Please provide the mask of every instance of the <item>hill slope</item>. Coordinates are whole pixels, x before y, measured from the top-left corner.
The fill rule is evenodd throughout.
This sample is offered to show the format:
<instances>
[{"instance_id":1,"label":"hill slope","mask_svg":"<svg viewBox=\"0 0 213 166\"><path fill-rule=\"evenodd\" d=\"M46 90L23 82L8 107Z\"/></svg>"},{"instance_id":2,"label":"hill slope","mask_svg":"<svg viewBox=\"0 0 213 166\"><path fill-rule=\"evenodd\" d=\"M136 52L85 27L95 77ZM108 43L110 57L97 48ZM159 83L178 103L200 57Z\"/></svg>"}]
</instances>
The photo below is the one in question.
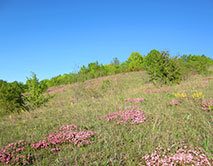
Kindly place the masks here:
<instances>
[{"instance_id":1,"label":"hill slope","mask_svg":"<svg viewBox=\"0 0 213 166\"><path fill-rule=\"evenodd\" d=\"M87 81L83 83L78 83L62 86L52 88L48 90L50 94L54 94L54 97L40 109L29 112L24 112L18 115L14 114L8 117L2 117L0 120L0 147L3 147L12 142L16 142L20 140L25 140L30 143L34 143L44 139L51 133L56 133L61 126L66 125L74 124L78 126L78 131L90 131L95 132L95 135L89 139L91 144L87 145L86 141L84 146L78 146L78 143L64 143L58 146L61 150L56 152L49 149L34 149L31 153L35 160L35 165L145 165L145 160L141 158L147 154L154 152L156 147L170 148L173 153L177 148L187 146L191 149L196 149L201 148L205 153L209 159L213 157L213 112L211 107L213 98L213 75L207 77L196 75L179 85L166 87L157 88L148 82L148 76L143 72L134 72L132 73L120 74ZM136 124L131 124L134 119Z\"/></svg>"}]
</instances>

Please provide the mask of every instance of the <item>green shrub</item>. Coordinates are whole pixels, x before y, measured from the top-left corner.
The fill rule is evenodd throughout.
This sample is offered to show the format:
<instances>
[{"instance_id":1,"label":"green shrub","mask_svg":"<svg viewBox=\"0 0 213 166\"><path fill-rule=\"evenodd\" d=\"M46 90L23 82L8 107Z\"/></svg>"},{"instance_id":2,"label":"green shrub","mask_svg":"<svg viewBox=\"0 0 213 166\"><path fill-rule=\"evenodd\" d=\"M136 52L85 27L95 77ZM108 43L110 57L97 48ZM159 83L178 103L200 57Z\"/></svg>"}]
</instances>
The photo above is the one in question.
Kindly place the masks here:
<instances>
[{"instance_id":1,"label":"green shrub","mask_svg":"<svg viewBox=\"0 0 213 166\"><path fill-rule=\"evenodd\" d=\"M8 83L5 81L1 81L0 86L0 114L15 112L19 112L22 109L24 109L24 100L22 94L24 93L23 84L16 82L16 81L12 83Z\"/></svg>"},{"instance_id":2,"label":"green shrub","mask_svg":"<svg viewBox=\"0 0 213 166\"><path fill-rule=\"evenodd\" d=\"M26 84L28 86L29 94L28 92L25 96L26 101L27 99L27 103L28 107L33 108L39 107L42 104L48 100L49 96L45 97L43 94L44 90L45 92L46 86L40 83L36 76L36 74L32 73L32 78L28 78Z\"/></svg>"},{"instance_id":3,"label":"green shrub","mask_svg":"<svg viewBox=\"0 0 213 166\"><path fill-rule=\"evenodd\" d=\"M208 68L211 64L212 63L211 59L207 57L204 55L201 56L197 55L193 55L189 54L191 55L185 55L181 56L180 60L181 60L183 68L184 68L184 73L185 75L197 73L200 74L204 73L204 74L208 72Z\"/></svg>"},{"instance_id":4,"label":"green shrub","mask_svg":"<svg viewBox=\"0 0 213 166\"><path fill-rule=\"evenodd\" d=\"M162 51L160 54L160 52L156 50L152 50L145 58L145 62L144 63L146 71L150 76L150 81L157 84L171 84L180 83L182 79L181 65L180 64L177 58L178 57L170 58L169 52Z\"/></svg>"},{"instance_id":5,"label":"green shrub","mask_svg":"<svg viewBox=\"0 0 213 166\"><path fill-rule=\"evenodd\" d=\"M119 69L121 73L125 73L128 72L129 63L128 62L124 62L119 65Z\"/></svg>"},{"instance_id":6,"label":"green shrub","mask_svg":"<svg viewBox=\"0 0 213 166\"><path fill-rule=\"evenodd\" d=\"M117 73L117 65L109 64L105 65L104 64L105 75L107 76L112 75Z\"/></svg>"}]
</instances>

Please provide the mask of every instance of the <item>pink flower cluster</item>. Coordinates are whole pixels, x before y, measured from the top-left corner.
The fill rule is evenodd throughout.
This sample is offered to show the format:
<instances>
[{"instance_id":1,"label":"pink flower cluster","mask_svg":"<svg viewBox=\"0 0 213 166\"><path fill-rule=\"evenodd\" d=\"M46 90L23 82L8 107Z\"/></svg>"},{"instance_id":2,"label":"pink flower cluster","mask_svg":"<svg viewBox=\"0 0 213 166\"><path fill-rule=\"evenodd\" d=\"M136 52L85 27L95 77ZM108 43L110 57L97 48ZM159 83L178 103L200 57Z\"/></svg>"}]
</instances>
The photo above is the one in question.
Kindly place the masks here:
<instances>
[{"instance_id":1,"label":"pink flower cluster","mask_svg":"<svg viewBox=\"0 0 213 166\"><path fill-rule=\"evenodd\" d=\"M59 151L60 149L60 148L56 146L65 143L73 143L79 146L82 145L91 143L88 139L94 136L95 134L95 132L91 131L75 131L77 128L77 126L73 124L71 125L67 125L63 126L59 129L57 133L53 133L48 135L45 139L36 143L34 143L30 146L35 149L40 149L44 148L45 149L50 148L52 152L53 151Z\"/></svg>"},{"instance_id":2,"label":"pink flower cluster","mask_svg":"<svg viewBox=\"0 0 213 166\"><path fill-rule=\"evenodd\" d=\"M126 99L125 102L128 102L137 103L141 102L145 100L144 98L140 98L132 99L128 98L130 99Z\"/></svg>"},{"instance_id":3,"label":"pink flower cluster","mask_svg":"<svg viewBox=\"0 0 213 166\"><path fill-rule=\"evenodd\" d=\"M10 122L14 122L18 120L15 118L9 119Z\"/></svg>"},{"instance_id":4,"label":"pink flower cluster","mask_svg":"<svg viewBox=\"0 0 213 166\"><path fill-rule=\"evenodd\" d=\"M65 125L59 128L59 131L64 131L77 130L78 126L77 128L77 125L73 124L69 125Z\"/></svg>"},{"instance_id":5,"label":"pink flower cluster","mask_svg":"<svg viewBox=\"0 0 213 166\"><path fill-rule=\"evenodd\" d=\"M28 144L29 143L20 141L16 143L11 143L5 147L1 149L0 154L0 163L4 162L5 163L11 165L28 165L34 162L34 161L31 155L29 154L24 154L26 153L25 151L28 146Z\"/></svg>"},{"instance_id":6,"label":"pink flower cluster","mask_svg":"<svg viewBox=\"0 0 213 166\"><path fill-rule=\"evenodd\" d=\"M143 156L142 158L144 159L146 165L149 166L158 165L167 166L184 165L188 165L207 166L211 166L211 165L206 155L200 150L195 151L190 149L185 146L184 148L177 149L175 153L171 153L170 150L171 149L166 149L166 150L161 147L156 148L156 149L152 154Z\"/></svg>"},{"instance_id":7,"label":"pink flower cluster","mask_svg":"<svg viewBox=\"0 0 213 166\"><path fill-rule=\"evenodd\" d=\"M167 93L168 91L169 90L157 89L149 89L151 90L147 90L146 93Z\"/></svg>"},{"instance_id":8,"label":"pink flower cluster","mask_svg":"<svg viewBox=\"0 0 213 166\"><path fill-rule=\"evenodd\" d=\"M201 104L201 109L205 111L210 111L212 106L213 106L213 99L204 99Z\"/></svg>"},{"instance_id":9,"label":"pink flower cluster","mask_svg":"<svg viewBox=\"0 0 213 166\"><path fill-rule=\"evenodd\" d=\"M179 103L179 101L177 100L173 100L168 104L173 105L178 105Z\"/></svg>"},{"instance_id":10,"label":"pink flower cluster","mask_svg":"<svg viewBox=\"0 0 213 166\"><path fill-rule=\"evenodd\" d=\"M210 107L207 105L203 104L201 108L203 111L210 111Z\"/></svg>"},{"instance_id":11,"label":"pink flower cluster","mask_svg":"<svg viewBox=\"0 0 213 166\"><path fill-rule=\"evenodd\" d=\"M144 111L138 110L125 110L127 111L117 112L116 112L108 114L105 116L103 117L108 121L116 119L118 119L118 123L124 123L137 124L142 123L147 119L143 112Z\"/></svg>"}]
</instances>

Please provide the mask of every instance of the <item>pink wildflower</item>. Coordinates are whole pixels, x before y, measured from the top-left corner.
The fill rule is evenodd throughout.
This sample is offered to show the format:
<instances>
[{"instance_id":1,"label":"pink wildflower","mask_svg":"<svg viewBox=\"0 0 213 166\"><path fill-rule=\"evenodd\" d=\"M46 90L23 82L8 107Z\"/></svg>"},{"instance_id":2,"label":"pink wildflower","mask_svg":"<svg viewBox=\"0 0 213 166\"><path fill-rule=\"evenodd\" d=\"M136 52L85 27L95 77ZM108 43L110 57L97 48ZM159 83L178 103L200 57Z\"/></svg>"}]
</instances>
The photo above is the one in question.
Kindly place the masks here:
<instances>
[{"instance_id":1,"label":"pink wildflower","mask_svg":"<svg viewBox=\"0 0 213 166\"><path fill-rule=\"evenodd\" d=\"M173 100L168 104L173 105L178 105L179 103L179 101L177 100Z\"/></svg>"},{"instance_id":2,"label":"pink wildflower","mask_svg":"<svg viewBox=\"0 0 213 166\"><path fill-rule=\"evenodd\" d=\"M210 111L210 109L208 105L203 104L201 109L204 111Z\"/></svg>"},{"instance_id":3,"label":"pink wildflower","mask_svg":"<svg viewBox=\"0 0 213 166\"><path fill-rule=\"evenodd\" d=\"M109 121L114 119L118 119L118 123L124 123L137 124L142 123L147 119L143 112L144 111L138 110L128 110L126 111L120 112L116 112L108 114L105 117L107 121Z\"/></svg>"},{"instance_id":4,"label":"pink wildflower","mask_svg":"<svg viewBox=\"0 0 213 166\"><path fill-rule=\"evenodd\" d=\"M74 124L70 124L72 125L65 125L59 128L61 129L58 130L64 131L67 130L65 131L70 130L76 130L77 128L78 127Z\"/></svg>"},{"instance_id":5,"label":"pink wildflower","mask_svg":"<svg viewBox=\"0 0 213 166\"><path fill-rule=\"evenodd\" d=\"M72 125L66 125L59 128L58 132L49 134L43 141L40 141L31 145L34 149L39 149L46 148L44 149L50 148L51 151L58 151L60 150L57 146L64 143L73 143L79 146L82 145L89 144L91 143L88 139L94 136L95 134L95 132L91 131L75 131L77 128L78 127L74 124L70 124Z\"/></svg>"},{"instance_id":6,"label":"pink wildflower","mask_svg":"<svg viewBox=\"0 0 213 166\"><path fill-rule=\"evenodd\" d=\"M187 149L187 147L184 147L184 149L177 149L175 153L171 153L169 149L165 150L162 148L156 148L156 151L149 155L145 155L142 157L144 160L146 165L151 165L149 166L156 165L166 165L170 166L177 165L194 165L211 166L211 165L206 155L201 150L195 151L196 150Z\"/></svg>"},{"instance_id":7,"label":"pink wildflower","mask_svg":"<svg viewBox=\"0 0 213 166\"><path fill-rule=\"evenodd\" d=\"M32 158L33 157L29 154L26 156L24 155L26 147L28 146L27 142L20 141L16 143L11 143L5 147L0 150L0 163L3 162L10 165L20 165L18 164L24 165L28 165L32 163L33 163Z\"/></svg>"},{"instance_id":8,"label":"pink wildflower","mask_svg":"<svg viewBox=\"0 0 213 166\"><path fill-rule=\"evenodd\" d=\"M18 120L15 118L12 119L9 119L10 122L14 122Z\"/></svg>"}]
</instances>

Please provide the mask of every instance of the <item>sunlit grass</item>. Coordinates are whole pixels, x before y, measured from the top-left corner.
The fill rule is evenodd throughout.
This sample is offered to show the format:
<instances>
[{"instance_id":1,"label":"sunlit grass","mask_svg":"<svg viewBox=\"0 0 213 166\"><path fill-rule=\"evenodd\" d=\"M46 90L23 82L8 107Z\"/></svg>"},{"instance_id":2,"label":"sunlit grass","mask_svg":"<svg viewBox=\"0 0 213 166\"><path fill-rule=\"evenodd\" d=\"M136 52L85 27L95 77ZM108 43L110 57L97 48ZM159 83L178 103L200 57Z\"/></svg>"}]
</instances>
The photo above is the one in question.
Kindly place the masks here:
<instances>
[{"instance_id":1,"label":"sunlit grass","mask_svg":"<svg viewBox=\"0 0 213 166\"><path fill-rule=\"evenodd\" d=\"M92 138L92 144L79 147L72 144L62 144L59 152L43 151L31 151L35 157L35 165L143 165L143 156L152 153L158 145L165 148L180 147L186 145L195 148L201 148L209 158L213 157L213 111L203 111L199 103L194 100L194 98L205 99L213 99L213 79L205 80L208 76L194 76L178 85L166 87L166 86L157 88L148 82L148 76L143 72L132 73L115 75L110 77L105 77L71 85L66 85L53 89L55 96L47 103L37 110L4 116L0 120L0 147L6 146L10 143L22 140L32 143L42 140L48 135L55 132L59 128L64 125L76 124L82 130L91 130L97 134ZM139 110L142 110L147 119L142 123L133 125L129 124L118 124L117 121L108 121L99 118L114 112L123 111L130 106L133 106ZM126 99L139 99L141 98L145 99L141 102L126 102ZM173 100L178 98L180 104L173 106L168 104ZM202 84L204 80L208 86L202 87L197 87L197 85ZM185 96L189 95L194 96L189 99Z\"/></svg>"}]
</instances>

